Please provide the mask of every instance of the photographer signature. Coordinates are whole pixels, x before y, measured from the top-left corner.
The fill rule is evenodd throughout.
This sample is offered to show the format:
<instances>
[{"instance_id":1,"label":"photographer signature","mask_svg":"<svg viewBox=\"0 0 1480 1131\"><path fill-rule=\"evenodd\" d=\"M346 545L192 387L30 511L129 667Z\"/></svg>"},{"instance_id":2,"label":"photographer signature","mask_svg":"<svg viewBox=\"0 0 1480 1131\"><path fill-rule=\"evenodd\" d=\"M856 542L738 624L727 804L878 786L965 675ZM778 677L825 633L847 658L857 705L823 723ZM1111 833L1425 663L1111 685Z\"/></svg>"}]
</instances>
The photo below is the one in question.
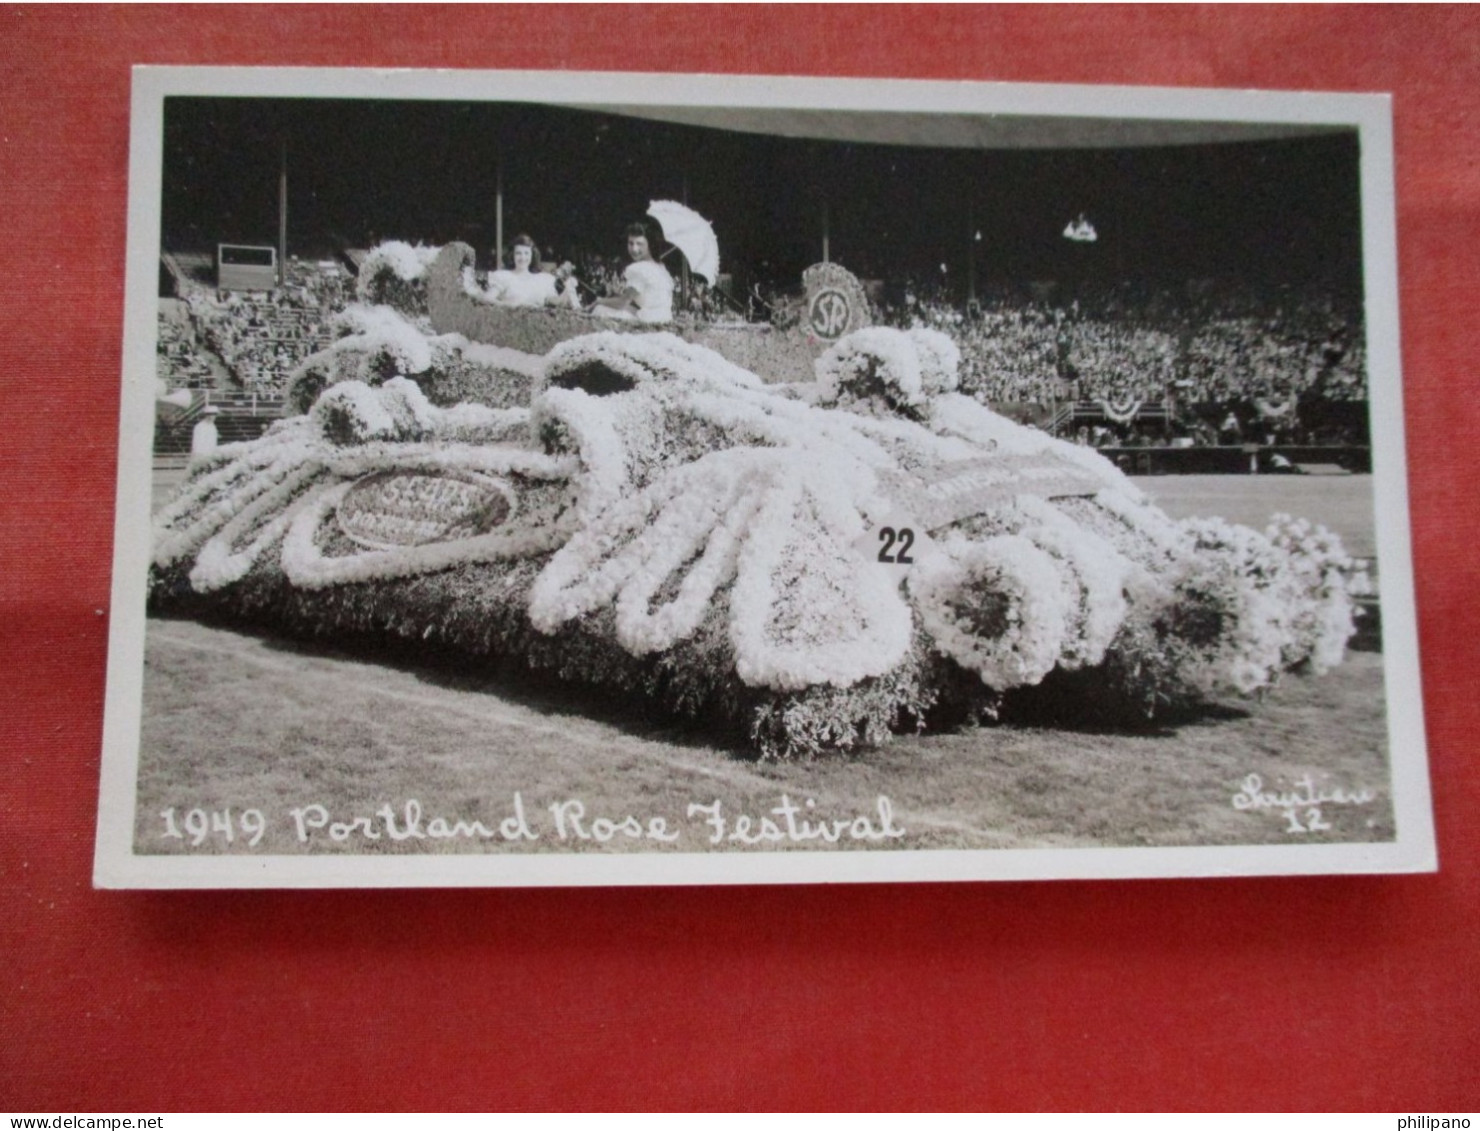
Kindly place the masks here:
<instances>
[{"instance_id":1,"label":"photographer signature","mask_svg":"<svg viewBox=\"0 0 1480 1131\"><path fill-rule=\"evenodd\" d=\"M1267 790L1259 773L1250 773L1242 781L1240 790L1233 795L1231 801L1233 808L1240 811L1274 810L1284 816L1288 822L1285 831L1292 833L1304 833L1330 830L1333 826L1323 818L1322 807L1327 806L1351 806L1368 804L1376 798L1374 791L1367 789L1351 791L1337 787L1319 787L1308 772L1294 782L1294 788L1288 791Z\"/></svg>"}]
</instances>

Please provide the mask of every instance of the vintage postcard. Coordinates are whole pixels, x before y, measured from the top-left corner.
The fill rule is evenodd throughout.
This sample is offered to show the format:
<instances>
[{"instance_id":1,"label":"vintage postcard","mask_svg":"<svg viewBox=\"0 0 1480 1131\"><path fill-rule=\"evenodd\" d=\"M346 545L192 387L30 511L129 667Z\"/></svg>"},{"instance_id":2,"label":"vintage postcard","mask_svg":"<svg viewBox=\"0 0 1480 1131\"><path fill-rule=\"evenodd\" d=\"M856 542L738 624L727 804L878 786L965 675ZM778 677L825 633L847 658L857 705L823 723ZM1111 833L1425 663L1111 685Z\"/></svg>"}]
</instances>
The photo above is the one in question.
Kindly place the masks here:
<instances>
[{"instance_id":1,"label":"vintage postcard","mask_svg":"<svg viewBox=\"0 0 1480 1131\"><path fill-rule=\"evenodd\" d=\"M95 881L108 888L845 882L1424 871L1436 867L1418 671L1402 427L1390 106L1385 96L657 75L143 67L134 74L116 557Z\"/></svg>"}]
</instances>

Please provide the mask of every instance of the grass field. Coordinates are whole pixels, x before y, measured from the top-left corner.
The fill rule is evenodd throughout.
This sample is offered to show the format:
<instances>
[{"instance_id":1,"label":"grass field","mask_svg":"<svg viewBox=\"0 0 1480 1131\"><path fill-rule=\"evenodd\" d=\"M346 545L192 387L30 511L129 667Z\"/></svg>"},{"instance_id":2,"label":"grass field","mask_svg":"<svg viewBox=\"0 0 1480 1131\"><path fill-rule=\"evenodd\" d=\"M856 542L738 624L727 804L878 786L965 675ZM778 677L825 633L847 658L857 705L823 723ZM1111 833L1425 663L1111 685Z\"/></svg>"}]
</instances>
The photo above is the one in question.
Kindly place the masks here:
<instances>
[{"instance_id":1,"label":"grass field","mask_svg":"<svg viewBox=\"0 0 1480 1131\"><path fill-rule=\"evenodd\" d=\"M899 839L837 843L836 847L947 848L1278 843L1391 839L1381 656L1354 651L1345 665L1321 679L1289 678L1260 702L1229 700L1195 721L1141 733L999 726L926 736L904 736L879 749L809 764L757 764L742 750L720 748L702 726L675 724L585 690L529 680L494 682L464 662L290 642L182 620L149 620L135 844L139 852L702 851L714 827L688 807L718 803L730 833L737 815L767 816L788 797L802 821L869 819L880 827L879 797L888 797ZM1305 515L1336 529L1360 557L1374 553L1369 477L1206 477L1141 479L1141 483L1172 515L1216 514L1259 527L1277 509ZM402 827L411 801L426 820L480 822L492 830L511 816L517 792L534 839L390 839L376 813L388 804ZM1291 809L1239 809L1232 802L1252 773L1271 791L1295 791L1306 774L1318 789L1370 792L1361 801ZM673 840L591 837L598 817L617 824L630 815L645 832L658 817ZM238 821L248 808L263 813L260 841L249 849ZM313 826L320 815L349 829L342 841ZM232 840L209 816L229 809L235 814ZM779 846L799 850L832 847L815 840ZM561 838L551 806L562 806L566 835ZM183 837L167 836L166 809ZM726 840L724 850L758 850Z\"/></svg>"},{"instance_id":2,"label":"grass field","mask_svg":"<svg viewBox=\"0 0 1480 1131\"><path fill-rule=\"evenodd\" d=\"M1134 480L1171 517L1216 516L1262 530L1273 513L1282 512L1322 523L1341 537L1350 555L1370 559L1376 555L1372 477L1368 475L1291 476L1195 475L1139 477Z\"/></svg>"}]
</instances>

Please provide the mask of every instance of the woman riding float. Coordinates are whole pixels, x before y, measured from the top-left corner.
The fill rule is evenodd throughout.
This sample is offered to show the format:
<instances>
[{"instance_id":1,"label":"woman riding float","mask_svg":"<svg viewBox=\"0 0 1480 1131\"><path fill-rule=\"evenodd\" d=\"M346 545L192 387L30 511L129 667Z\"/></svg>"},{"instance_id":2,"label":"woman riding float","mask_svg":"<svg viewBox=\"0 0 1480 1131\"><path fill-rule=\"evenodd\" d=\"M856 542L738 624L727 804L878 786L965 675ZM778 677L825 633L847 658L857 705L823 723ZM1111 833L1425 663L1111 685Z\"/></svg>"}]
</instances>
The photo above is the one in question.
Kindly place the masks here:
<instances>
[{"instance_id":1,"label":"woman riding float","mask_svg":"<svg viewBox=\"0 0 1480 1131\"><path fill-rule=\"evenodd\" d=\"M512 241L513 268L496 270L490 274L486 293L489 300L503 305L522 306L562 305L578 307L574 277L567 277L563 292L558 288L556 276L540 271L538 249L531 237L521 233Z\"/></svg>"},{"instance_id":2,"label":"woman riding float","mask_svg":"<svg viewBox=\"0 0 1480 1131\"><path fill-rule=\"evenodd\" d=\"M652 257L648 228L638 221L627 227L627 253L632 261L623 273L624 288L621 294L598 300L591 309L594 314L609 318L638 320L647 323L665 323L672 320L674 280L665 267Z\"/></svg>"}]
</instances>

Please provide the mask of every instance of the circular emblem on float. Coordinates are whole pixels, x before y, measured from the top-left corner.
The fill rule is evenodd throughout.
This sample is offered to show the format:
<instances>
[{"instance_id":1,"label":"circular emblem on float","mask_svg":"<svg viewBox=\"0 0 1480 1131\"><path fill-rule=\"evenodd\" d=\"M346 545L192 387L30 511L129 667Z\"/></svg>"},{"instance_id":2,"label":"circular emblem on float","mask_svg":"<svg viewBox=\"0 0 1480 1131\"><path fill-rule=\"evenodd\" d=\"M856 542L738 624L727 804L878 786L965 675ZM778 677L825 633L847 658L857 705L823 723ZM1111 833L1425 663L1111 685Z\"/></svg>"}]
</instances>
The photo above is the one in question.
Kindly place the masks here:
<instances>
[{"instance_id":1,"label":"circular emblem on float","mask_svg":"<svg viewBox=\"0 0 1480 1131\"><path fill-rule=\"evenodd\" d=\"M354 482L335 511L339 527L352 541L367 548L385 550L470 538L485 534L507 521L515 511L516 497L510 484L483 474L452 469L434 473L405 470L376 471Z\"/></svg>"},{"instance_id":2,"label":"circular emblem on float","mask_svg":"<svg viewBox=\"0 0 1480 1131\"><path fill-rule=\"evenodd\" d=\"M841 337L849 325L852 311L848 296L841 289L827 288L815 292L810 299L808 314L809 326L818 337L831 341Z\"/></svg>"}]
</instances>

